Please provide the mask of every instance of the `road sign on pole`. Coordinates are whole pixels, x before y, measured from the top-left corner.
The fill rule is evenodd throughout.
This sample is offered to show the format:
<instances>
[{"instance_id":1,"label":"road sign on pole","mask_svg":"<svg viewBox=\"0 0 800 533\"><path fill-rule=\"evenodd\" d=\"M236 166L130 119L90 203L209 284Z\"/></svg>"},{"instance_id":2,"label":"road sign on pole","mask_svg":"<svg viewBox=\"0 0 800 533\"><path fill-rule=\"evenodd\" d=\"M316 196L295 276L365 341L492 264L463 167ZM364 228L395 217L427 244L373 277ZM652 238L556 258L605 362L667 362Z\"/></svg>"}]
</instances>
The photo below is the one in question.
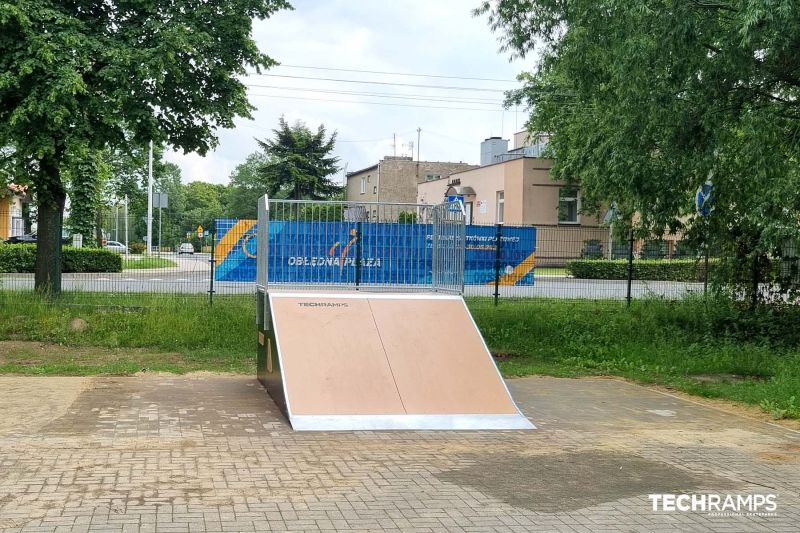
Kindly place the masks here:
<instances>
[{"instance_id":1,"label":"road sign on pole","mask_svg":"<svg viewBox=\"0 0 800 533\"><path fill-rule=\"evenodd\" d=\"M203 229L202 225L198 225L196 231L198 238L202 238L203 236L204 229Z\"/></svg>"},{"instance_id":2,"label":"road sign on pole","mask_svg":"<svg viewBox=\"0 0 800 533\"><path fill-rule=\"evenodd\" d=\"M695 200L696 208L698 214L703 217L709 216L713 209L713 187L711 181L708 181L698 189Z\"/></svg>"}]
</instances>

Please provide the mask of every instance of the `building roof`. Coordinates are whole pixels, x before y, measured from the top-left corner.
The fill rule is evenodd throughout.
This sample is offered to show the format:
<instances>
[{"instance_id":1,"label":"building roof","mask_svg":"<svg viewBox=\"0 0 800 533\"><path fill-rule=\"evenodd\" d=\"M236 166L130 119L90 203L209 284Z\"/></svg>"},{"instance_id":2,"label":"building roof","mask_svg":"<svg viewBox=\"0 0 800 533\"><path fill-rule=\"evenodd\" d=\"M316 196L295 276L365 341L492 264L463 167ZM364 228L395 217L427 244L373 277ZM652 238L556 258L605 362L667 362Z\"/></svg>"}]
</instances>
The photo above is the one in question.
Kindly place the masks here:
<instances>
[{"instance_id":1,"label":"building roof","mask_svg":"<svg viewBox=\"0 0 800 533\"><path fill-rule=\"evenodd\" d=\"M346 177L348 178L355 175L374 169L378 168L378 163L375 164L362 169L346 173Z\"/></svg>"}]
</instances>

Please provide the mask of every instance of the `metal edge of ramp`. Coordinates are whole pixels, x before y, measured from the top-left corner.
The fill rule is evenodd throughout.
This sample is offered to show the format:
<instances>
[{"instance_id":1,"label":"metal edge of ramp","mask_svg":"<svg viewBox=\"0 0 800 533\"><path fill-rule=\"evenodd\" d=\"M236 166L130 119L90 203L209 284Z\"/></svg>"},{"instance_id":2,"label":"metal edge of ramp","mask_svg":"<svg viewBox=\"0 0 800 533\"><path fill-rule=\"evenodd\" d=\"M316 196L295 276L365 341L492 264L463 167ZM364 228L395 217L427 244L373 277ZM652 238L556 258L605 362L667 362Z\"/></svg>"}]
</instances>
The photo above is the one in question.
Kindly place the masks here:
<instances>
[{"instance_id":1,"label":"metal edge of ramp","mask_svg":"<svg viewBox=\"0 0 800 533\"><path fill-rule=\"evenodd\" d=\"M342 431L365 430L525 430L536 429L535 425L519 410L470 312L461 296L451 295L416 293L407 294L393 293L278 292L267 294L269 313L269 330L268 335L273 343L277 369L275 377L266 388L286 416L295 431ZM359 415L355 414L339 415L298 415L292 413L290 395L283 371L284 367L277 322L272 302L274 298L376 299L447 299L460 301L472 325L480 338L485 353L517 414L381 414Z\"/></svg>"}]
</instances>

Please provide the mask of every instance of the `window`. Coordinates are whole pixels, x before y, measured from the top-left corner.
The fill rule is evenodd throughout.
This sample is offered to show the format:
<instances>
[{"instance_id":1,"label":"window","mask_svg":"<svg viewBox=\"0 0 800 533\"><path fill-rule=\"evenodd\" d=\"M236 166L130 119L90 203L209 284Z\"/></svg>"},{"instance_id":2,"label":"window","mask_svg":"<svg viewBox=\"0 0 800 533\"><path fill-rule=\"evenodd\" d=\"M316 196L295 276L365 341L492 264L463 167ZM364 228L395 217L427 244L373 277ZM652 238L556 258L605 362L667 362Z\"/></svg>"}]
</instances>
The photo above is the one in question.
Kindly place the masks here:
<instances>
[{"instance_id":1,"label":"window","mask_svg":"<svg viewBox=\"0 0 800 533\"><path fill-rule=\"evenodd\" d=\"M377 192L377 186L373 186L373 194L375 194L376 196Z\"/></svg>"},{"instance_id":2,"label":"window","mask_svg":"<svg viewBox=\"0 0 800 533\"><path fill-rule=\"evenodd\" d=\"M437 180L441 178L441 175L431 174L427 174L426 177L426 181L432 181Z\"/></svg>"},{"instance_id":3,"label":"window","mask_svg":"<svg viewBox=\"0 0 800 533\"><path fill-rule=\"evenodd\" d=\"M504 191L497 191L496 208L496 222L500 224L504 223Z\"/></svg>"},{"instance_id":4,"label":"window","mask_svg":"<svg viewBox=\"0 0 800 533\"><path fill-rule=\"evenodd\" d=\"M362 176L361 178L360 185L360 194L365 194L366 192L366 177Z\"/></svg>"},{"instance_id":5,"label":"window","mask_svg":"<svg viewBox=\"0 0 800 533\"><path fill-rule=\"evenodd\" d=\"M578 190L574 187L564 187L559 189L558 216L558 224L575 224L579 223L578 216L579 209L578 198Z\"/></svg>"},{"instance_id":6,"label":"window","mask_svg":"<svg viewBox=\"0 0 800 533\"><path fill-rule=\"evenodd\" d=\"M16 236L20 236L24 234L24 223L23 218L19 217L12 217L11 230L9 236L10 237Z\"/></svg>"}]
</instances>

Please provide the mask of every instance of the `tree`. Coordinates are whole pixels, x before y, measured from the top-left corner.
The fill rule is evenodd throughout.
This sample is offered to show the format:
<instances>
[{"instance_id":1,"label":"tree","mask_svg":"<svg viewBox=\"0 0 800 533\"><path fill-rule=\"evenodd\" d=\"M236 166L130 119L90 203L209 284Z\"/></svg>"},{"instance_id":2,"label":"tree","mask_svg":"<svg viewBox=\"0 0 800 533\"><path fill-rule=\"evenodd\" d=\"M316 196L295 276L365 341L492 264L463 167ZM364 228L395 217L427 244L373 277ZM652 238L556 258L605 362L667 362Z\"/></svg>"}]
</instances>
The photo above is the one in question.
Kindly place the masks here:
<instances>
[{"instance_id":1,"label":"tree","mask_svg":"<svg viewBox=\"0 0 800 533\"><path fill-rule=\"evenodd\" d=\"M230 181L225 201L226 216L243 219L257 219L257 209L258 201L267 191L269 186L260 170L267 163L268 159L262 152L254 152L248 156L244 163L239 164L231 174Z\"/></svg>"},{"instance_id":2,"label":"tree","mask_svg":"<svg viewBox=\"0 0 800 533\"><path fill-rule=\"evenodd\" d=\"M196 181L188 184L185 188L185 208L182 227L184 231L194 233L198 225L206 230L213 231L215 220L224 216L223 209L223 201L227 193L225 185Z\"/></svg>"},{"instance_id":3,"label":"tree","mask_svg":"<svg viewBox=\"0 0 800 533\"><path fill-rule=\"evenodd\" d=\"M233 118L250 114L245 87L239 79L249 65L259 71L274 65L274 61L259 51L251 35L253 18L265 19L277 10L290 7L285 0L221 0L216 2L155 0L148 2L88 2L41 0L20 0L0 3L0 146L14 146L15 166L23 173L29 173L38 208L38 239L35 279L36 290L56 294L61 291L60 240L66 194L65 174L69 165L69 155L81 150L98 151L131 143L142 146L151 140L202 154L216 144L216 128L233 126Z\"/></svg>"},{"instance_id":4,"label":"tree","mask_svg":"<svg viewBox=\"0 0 800 533\"><path fill-rule=\"evenodd\" d=\"M784 245L800 233L800 136L800 4L789 0L724 0L711 2L676 0L499 0L485 3L477 12L488 15L491 26L500 33L503 48L518 56L539 52L538 69L519 76L525 87L511 94L509 101L530 105L529 131L550 133L549 152L556 159L552 174L559 179L580 180L584 206L597 208L614 202L627 220L636 214L637 230L644 235L682 228L737 260L737 268L749 278L748 296L756 302L768 257L778 257ZM694 215L692 204L696 190L709 179L713 182L714 212L707 220Z\"/></svg>"},{"instance_id":5,"label":"tree","mask_svg":"<svg viewBox=\"0 0 800 533\"><path fill-rule=\"evenodd\" d=\"M341 192L342 188L329 178L338 172L338 158L330 155L334 148L336 137L336 131L327 139L325 125L320 125L314 133L300 121L291 126L281 116L278 129L273 130L274 139L258 142L268 160L259 169L267 189L265 191L272 198L323 200L332 198Z\"/></svg>"}]
</instances>

